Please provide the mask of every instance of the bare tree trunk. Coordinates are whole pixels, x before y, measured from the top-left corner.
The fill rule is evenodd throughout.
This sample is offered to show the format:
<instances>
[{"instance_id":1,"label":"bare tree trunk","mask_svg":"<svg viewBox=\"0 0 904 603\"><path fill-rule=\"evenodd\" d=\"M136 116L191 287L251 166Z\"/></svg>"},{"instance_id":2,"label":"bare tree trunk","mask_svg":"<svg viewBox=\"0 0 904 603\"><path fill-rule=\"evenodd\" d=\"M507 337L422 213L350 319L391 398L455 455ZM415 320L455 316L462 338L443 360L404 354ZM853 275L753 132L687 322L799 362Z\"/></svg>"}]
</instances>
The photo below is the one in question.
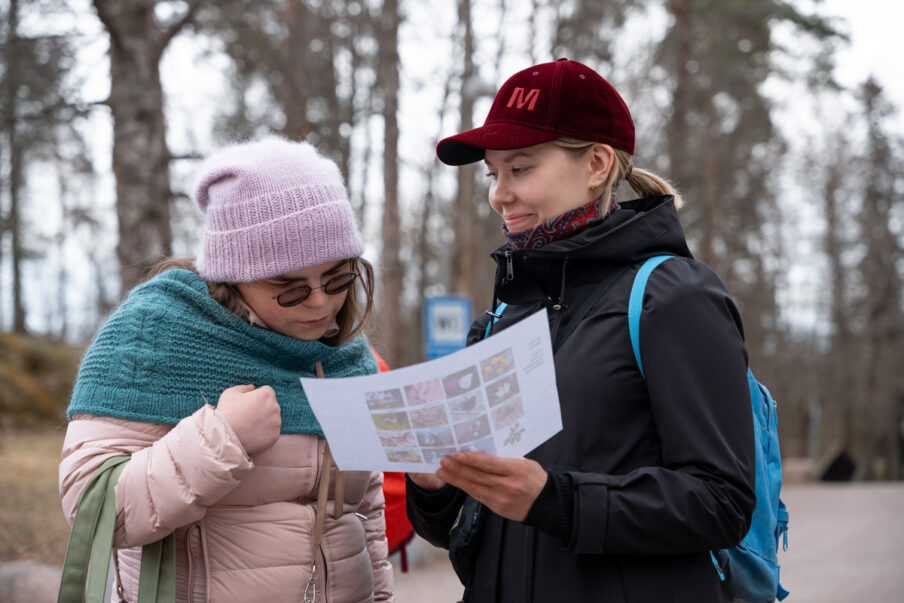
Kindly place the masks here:
<instances>
[{"instance_id":1,"label":"bare tree trunk","mask_svg":"<svg viewBox=\"0 0 904 603\"><path fill-rule=\"evenodd\" d=\"M359 192L360 201L356 208L356 214L360 223L364 224L368 202L367 185L370 173L370 168L373 152L373 144L371 126L370 121L374 111L374 87L370 86L368 93L364 119L364 130L363 155L361 173L361 188Z\"/></svg>"},{"instance_id":2,"label":"bare tree trunk","mask_svg":"<svg viewBox=\"0 0 904 603\"><path fill-rule=\"evenodd\" d=\"M415 228L416 244L414 251L417 255L417 280L416 289L418 296L417 311L414 315L412 327L409 331L412 335L409 339L409 353L405 354L405 363L412 363L423 360L425 356L424 343L424 322L421 318L424 314L424 301L426 297L426 289L428 281L428 272L430 263L433 258L433 251L430 242L430 234L429 225L436 201L433 189L433 176L432 171L428 176L427 191L418 215L418 222Z\"/></svg>"},{"instance_id":3,"label":"bare tree trunk","mask_svg":"<svg viewBox=\"0 0 904 603\"><path fill-rule=\"evenodd\" d=\"M55 336L61 341L65 341L68 334L68 315L66 297L69 285L68 278L69 272L67 268L64 256L65 246L69 233L69 210L67 204L69 192L68 180L60 166L63 159L57 154L56 158L57 166L58 189L61 218L59 230L56 236L57 258L57 307L50 311L58 313L59 323ZM48 325L52 329L52 321Z\"/></svg>"},{"instance_id":4,"label":"bare tree trunk","mask_svg":"<svg viewBox=\"0 0 904 603\"><path fill-rule=\"evenodd\" d=\"M17 0L10 0L8 12L9 47L12 49L7 59L6 113L5 118L9 151L9 194L10 202L7 225L11 238L11 251L13 302L13 332L26 333L26 314L22 299L21 264L24 256L21 238L20 205L20 196L23 180L23 149L19 141L17 128L18 108L18 95L22 75L18 68L16 54L19 45L18 26L19 9Z\"/></svg>"},{"instance_id":5,"label":"bare tree trunk","mask_svg":"<svg viewBox=\"0 0 904 603\"><path fill-rule=\"evenodd\" d=\"M111 90L108 102L114 118L113 168L116 180L119 239L117 251L121 269L121 293L125 293L142 279L147 269L171 252L172 238L170 223L171 190L169 176L170 153L166 145L162 87L159 72L160 58L170 40L191 18L197 4L191 2L185 14L167 27L162 27L155 17L155 2L131 0L94 0L94 6L110 37Z\"/></svg>"},{"instance_id":6,"label":"bare tree trunk","mask_svg":"<svg viewBox=\"0 0 904 603\"><path fill-rule=\"evenodd\" d=\"M424 314L424 303L427 296L427 287L431 283L430 272L431 265L436 259L435 247L431 242L434 236L431 226L432 216L442 212L435 205L439 202L435 193L435 184L438 162L435 156L431 161L426 177L426 193L415 229L416 235L416 244L415 251L417 255L418 273L416 288L418 297L417 318L415 327L411 330L414 335L412 348L417 352L407 355L407 359L411 361L420 361L425 358L424 339L424 321L420 319ZM451 90L454 73L450 73L446 79L444 85L441 104L436 116L435 124L442 124L448 107L447 105Z\"/></svg>"},{"instance_id":7,"label":"bare tree trunk","mask_svg":"<svg viewBox=\"0 0 904 603\"><path fill-rule=\"evenodd\" d=\"M718 271L721 263L717 255L715 245L719 230L718 214L721 208L718 202L720 167L720 142L718 134L718 119L713 101L709 94L705 92L703 112L705 123L703 135L702 179L701 183L702 203L700 219L699 259ZM711 82L720 77L718 73L710 72L704 81ZM686 32L682 32L682 44L688 44ZM685 116L678 116L683 128L686 128ZM688 149L684 149L681 155L686 157ZM705 61L706 66L711 65L710 61ZM681 69L682 74L687 69Z\"/></svg>"},{"instance_id":8,"label":"bare tree trunk","mask_svg":"<svg viewBox=\"0 0 904 603\"><path fill-rule=\"evenodd\" d=\"M349 139L341 135L341 124L352 120L353 93L347 100L338 94L339 83L337 79L336 66L337 54L346 42L333 32L353 23L342 14L344 3L334 2L311 3L300 0L290 0L284 3L283 17L288 33L282 40L278 58L273 72L282 75L273 85L278 101L286 116L284 135L293 140L308 140L316 145L320 151L334 159L347 180L350 149ZM362 16L354 21L355 28L361 27L366 17ZM355 54L353 36L348 51Z\"/></svg>"},{"instance_id":9,"label":"bare tree trunk","mask_svg":"<svg viewBox=\"0 0 904 603\"><path fill-rule=\"evenodd\" d=\"M341 167L346 181L350 182L352 149L351 140L351 132L358 123L359 115L356 104L359 89L357 76L362 63L362 57L354 40L347 46L350 54L350 70L351 74L349 80L350 90L348 103L345 107L344 114L339 116L339 122L345 121L349 127L349 131L347 135L341 138L343 162ZM360 30L361 14L351 19L355 25L355 29ZM341 129L341 122L336 126Z\"/></svg>"},{"instance_id":10,"label":"bare tree trunk","mask_svg":"<svg viewBox=\"0 0 904 603\"><path fill-rule=\"evenodd\" d=\"M290 0L285 4L284 21L289 33L284 40L282 49L285 72L279 94L279 101L285 115L285 123L284 134L291 140L304 140L314 128L307 120L307 107L311 90L311 75L308 70L309 61L305 61L305 55L310 52L310 44L312 37L319 28L319 19L307 6L305 2L298 0Z\"/></svg>"},{"instance_id":11,"label":"bare tree trunk","mask_svg":"<svg viewBox=\"0 0 904 603\"><path fill-rule=\"evenodd\" d=\"M857 476L884 479L899 479L900 475L899 428L897 406L902 385L898 367L901 350L902 316L900 303L902 288L896 266L901 254L895 234L889 226L898 197L895 193L894 162L886 134L881 129L880 122L888 114L881 88L869 79L861 89L868 129L867 179L861 216L862 236L866 246L866 254L861 264L862 277L865 289L866 325L865 384L859 417L859 434L864 450Z\"/></svg>"},{"instance_id":12,"label":"bare tree trunk","mask_svg":"<svg viewBox=\"0 0 904 603\"><path fill-rule=\"evenodd\" d=\"M7 221L11 236L11 255L13 286L13 331L19 333L26 333L26 312L23 303L21 269L23 258L23 249L21 237L20 204L20 195L22 184L22 150L15 132L15 125L9 129L10 157L10 207Z\"/></svg>"},{"instance_id":13,"label":"bare tree trunk","mask_svg":"<svg viewBox=\"0 0 904 603\"><path fill-rule=\"evenodd\" d=\"M7 228L7 220L3 210L3 192L0 188L0 269L3 265L3 243ZM4 311L3 313L4 304L2 299L2 295L0 295L0 330L2 330L4 325ZM3 154L3 145L0 143L0 166L2 166ZM8 115L4 114L1 119L6 119Z\"/></svg>"},{"instance_id":14,"label":"bare tree trunk","mask_svg":"<svg viewBox=\"0 0 904 603\"><path fill-rule=\"evenodd\" d=\"M540 8L538 0L531 0L531 7L528 30L529 52L530 64L534 65L538 63L537 49L538 47L537 22L537 18Z\"/></svg>"},{"instance_id":15,"label":"bare tree trunk","mask_svg":"<svg viewBox=\"0 0 904 603\"><path fill-rule=\"evenodd\" d=\"M716 123L712 103L708 101L705 113L709 119L707 121L709 128L704 137L709 140L705 143L703 150L703 166L702 211L700 219L701 229L700 252L699 259L718 270L719 262L715 248L715 242L718 229L717 225L718 203L718 169L717 148L718 142L711 132Z\"/></svg>"},{"instance_id":16,"label":"bare tree trunk","mask_svg":"<svg viewBox=\"0 0 904 603\"><path fill-rule=\"evenodd\" d=\"M501 66L506 47L506 33L508 29L507 8L507 4L506 0L499 0L500 22L495 38L498 44L494 61L494 71L496 80L501 81L504 76L501 73ZM534 39L536 32L534 20L534 16L532 13L529 31L529 44L531 48L531 56L535 52L534 47L536 46ZM532 59L531 64L537 64Z\"/></svg>"},{"instance_id":17,"label":"bare tree trunk","mask_svg":"<svg viewBox=\"0 0 904 603\"><path fill-rule=\"evenodd\" d=\"M840 204L837 198L846 170L851 162L843 157L841 162L829 166L824 188L824 209L826 221L825 251L830 269L830 317L834 331L828 353L830 372L827 376L831 384L826 393L831 399L829 405L831 423L837 426L838 445L851 453L853 444L854 404L852 380L851 359L856 357L853 353L848 298L849 284L842 257L844 247L841 232L843 221ZM847 142L837 141L840 148L847 148Z\"/></svg>"},{"instance_id":18,"label":"bare tree trunk","mask_svg":"<svg viewBox=\"0 0 904 603\"><path fill-rule=\"evenodd\" d=\"M700 68L700 52L696 45L702 43L697 36L700 18L692 9L692 0L667 0L667 9L675 21L669 32L668 54L665 59L674 82L671 97L671 114L667 120L665 129L670 177L685 194L692 193L695 197L681 213L691 246L698 258L716 268L713 241L715 226L714 209L719 158L713 145L718 136L708 130L714 124L711 100L699 91L705 78L695 78L695 70ZM707 127L700 127L695 136L689 127L689 120L700 108L701 103L707 105L703 119ZM694 148L703 148L699 155L694 155Z\"/></svg>"},{"instance_id":19,"label":"bare tree trunk","mask_svg":"<svg viewBox=\"0 0 904 603\"><path fill-rule=\"evenodd\" d=\"M473 163L458 168L457 198L454 204L455 212L455 230L454 261L452 273L453 290L457 294L470 296L473 300L475 293L473 270L475 259L474 251L476 246L474 223L475 167ZM471 0L459 0L459 21L464 29L464 63L461 82L460 132L473 128L473 107L475 99L470 91L475 89L471 81L475 76L473 57L474 46L471 19Z\"/></svg>"},{"instance_id":20,"label":"bare tree trunk","mask_svg":"<svg viewBox=\"0 0 904 603\"><path fill-rule=\"evenodd\" d=\"M676 52L672 59L674 66L675 87L671 98L672 116L668 121L666 130L668 147L670 175L678 181L679 186L683 185L682 181L689 172L687 152L687 124L685 119L689 112L691 100L691 77L687 67L691 54L691 38L692 34L690 9L687 0L669 0L666 7L675 20L675 24L672 30L678 38L675 46Z\"/></svg>"},{"instance_id":21,"label":"bare tree trunk","mask_svg":"<svg viewBox=\"0 0 904 603\"><path fill-rule=\"evenodd\" d=\"M385 0L380 24L379 81L383 91L384 139L383 169L384 177L384 190L382 232L382 291L380 309L384 359L392 366L398 366L401 358L402 324L402 268L400 258L400 232L398 197L398 146L399 130L397 121L399 80L398 33L400 19L397 0Z\"/></svg>"}]
</instances>

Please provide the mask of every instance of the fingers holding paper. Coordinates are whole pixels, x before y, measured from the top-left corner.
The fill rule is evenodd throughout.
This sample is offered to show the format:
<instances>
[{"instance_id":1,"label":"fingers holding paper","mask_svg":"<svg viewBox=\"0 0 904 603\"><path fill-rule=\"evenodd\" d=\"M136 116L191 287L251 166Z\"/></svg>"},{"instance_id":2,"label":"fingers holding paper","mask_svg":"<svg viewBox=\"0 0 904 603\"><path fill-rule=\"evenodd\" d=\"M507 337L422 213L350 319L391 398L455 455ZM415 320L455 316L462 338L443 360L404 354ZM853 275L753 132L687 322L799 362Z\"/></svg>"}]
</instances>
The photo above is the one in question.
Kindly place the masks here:
<instances>
[{"instance_id":1,"label":"fingers holding paper","mask_svg":"<svg viewBox=\"0 0 904 603\"><path fill-rule=\"evenodd\" d=\"M487 506L500 516L517 521L523 521L546 483L547 473L537 461L524 458L504 458L471 451L460 451L441 460L441 467L435 474L443 481L459 488Z\"/></svg>"},{"instance_id":2,"label":"fingers holding paper","mask_svg":"<svg viewBox=\"0 0 904 603\"><path fill-rule=\"evenodd\" d=\"M408 473L408 477L418 486L423 489L429 491L436 491L442 488L446 485L443 481L434 474L428 473Z\"/></svg>"}]
</instances>

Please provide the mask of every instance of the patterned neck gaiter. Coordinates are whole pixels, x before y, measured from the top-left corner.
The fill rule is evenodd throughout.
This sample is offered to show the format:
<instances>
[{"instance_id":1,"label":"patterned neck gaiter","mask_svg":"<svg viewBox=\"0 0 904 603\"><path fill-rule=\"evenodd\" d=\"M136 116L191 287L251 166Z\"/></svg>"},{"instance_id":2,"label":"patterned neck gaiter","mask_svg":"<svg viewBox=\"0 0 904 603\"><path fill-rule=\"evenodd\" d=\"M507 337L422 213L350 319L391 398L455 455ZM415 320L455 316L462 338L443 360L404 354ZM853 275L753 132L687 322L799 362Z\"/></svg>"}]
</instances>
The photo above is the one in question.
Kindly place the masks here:
<instances>
[{"instance_id":1,"label":"patterned neck gaiter","mask_svg":"<svg viewBox=\"0 0 904 603\"><path fill-rule=\"evenodd\" d=\"M601 222L611 213L618 208L617 203L604 203L603 198L600 197L591 202L567 212L550 220L543 224L515 233L510 233L503 223L502 229L503 233L515 249L536 249L544 246L554 241L568 239L590 226Z\"/></svg>"}]
</instances>

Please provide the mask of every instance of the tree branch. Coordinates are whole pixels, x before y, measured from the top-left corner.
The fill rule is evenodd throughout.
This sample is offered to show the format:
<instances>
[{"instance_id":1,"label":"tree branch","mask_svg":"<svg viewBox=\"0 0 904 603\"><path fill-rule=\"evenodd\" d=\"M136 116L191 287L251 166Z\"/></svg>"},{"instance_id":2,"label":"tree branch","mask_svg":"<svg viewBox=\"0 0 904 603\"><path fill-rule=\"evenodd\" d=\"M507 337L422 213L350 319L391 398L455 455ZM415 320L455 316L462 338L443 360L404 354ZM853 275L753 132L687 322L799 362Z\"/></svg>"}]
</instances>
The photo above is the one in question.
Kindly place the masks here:
<instances>
[{"instance_id":1,"label":"tree branch","mask_svg":"<svg viewBox=\"0 0 904 603\"><path fill-rule=\"evenodd\" d=\"M187 153L183 154L170 154L169 161L192 160L203 160L205 157L205 155L198 153Z\"/></svg>"},{"instance_id":2,"label":"tree branch","mask_svg":"<svg viewBox=\"0 0 904 603\"><path fill-rule=\"evenodd\" d=\"M108 34L110 40L111 46L115 46L123 52L125 49L121 41L114 17L110 12L107 5L107 0L93 0L93 4L100 20Z\"/></svg>"},{"instance_id":3,"label":"tree branch","mask_svg":"<svg viewBox=\"0 0 904 603\"><path fill-rule=\"evenodd\" d=\"M188 2L188 7L183 15L164 29L155 50L156 59L159 60L167 46L174 37L188 24L193 21L195 15L200 6L200 0Z\"/></svg>"}]
</instances>

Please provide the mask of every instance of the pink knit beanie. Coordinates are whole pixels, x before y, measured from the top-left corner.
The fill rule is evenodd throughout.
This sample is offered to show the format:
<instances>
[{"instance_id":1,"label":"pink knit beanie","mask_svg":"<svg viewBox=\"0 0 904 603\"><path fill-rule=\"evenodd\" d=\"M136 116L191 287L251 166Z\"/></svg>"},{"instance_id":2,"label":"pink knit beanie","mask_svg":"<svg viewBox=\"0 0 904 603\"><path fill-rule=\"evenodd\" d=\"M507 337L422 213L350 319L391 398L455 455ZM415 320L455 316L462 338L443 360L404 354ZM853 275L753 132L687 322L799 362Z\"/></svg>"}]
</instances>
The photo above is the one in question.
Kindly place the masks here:
<instances>
[{"instance_id":1,"label":"pink knit beanie","mask_svg":"<svg viewBox=\"0 0 904 603\"><path fill-rule=\"evenodd\" d=\"M196 268L203 279L213 282L248 282L272 277L323 263L361 256L363 245L339 170L334 162L318 153L312 145L270 137L260 141L240 144L222 149L203 162L195 189L195 202L206 216L203 246L196 260Z\"/></svg>"}]
</instances>

